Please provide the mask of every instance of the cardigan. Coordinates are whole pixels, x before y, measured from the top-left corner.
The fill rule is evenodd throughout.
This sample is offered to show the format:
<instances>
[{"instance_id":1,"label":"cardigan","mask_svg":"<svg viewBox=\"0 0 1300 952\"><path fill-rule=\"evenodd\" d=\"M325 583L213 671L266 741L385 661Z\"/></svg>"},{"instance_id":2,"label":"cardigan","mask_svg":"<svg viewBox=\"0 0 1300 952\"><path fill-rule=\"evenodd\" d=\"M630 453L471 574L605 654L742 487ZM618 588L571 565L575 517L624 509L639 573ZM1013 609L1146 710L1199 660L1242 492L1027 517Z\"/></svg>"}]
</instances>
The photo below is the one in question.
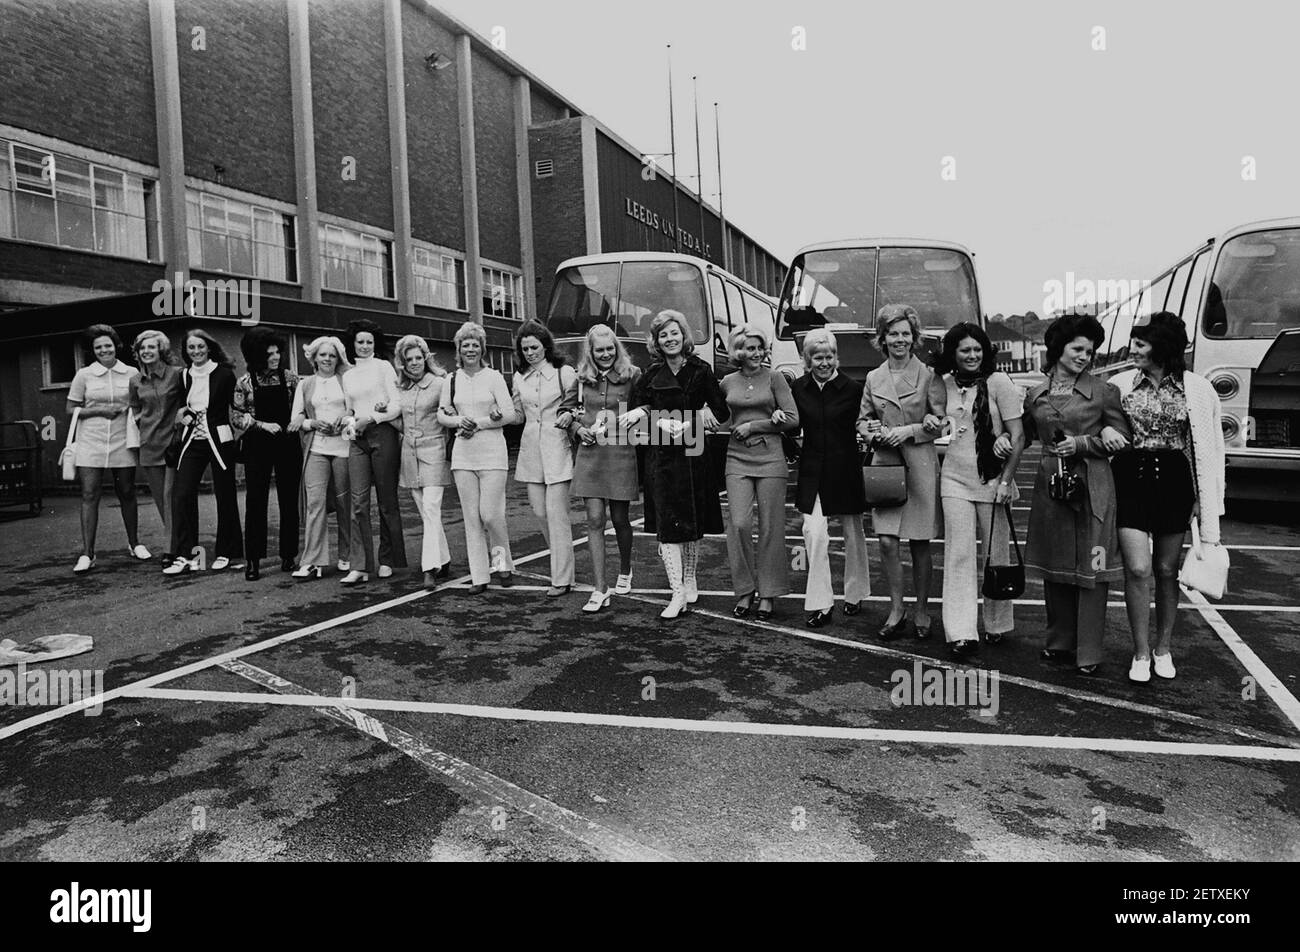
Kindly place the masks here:
<instances>
[{"instance_id":1,"label":"cardigan","mask_svg":"<svg viewBox=\"0 0 1300 952\"><path fill-rule=\"evenodd\" d=\"M1221 401L1209 381L1200 375L1187 371L1183 375L1183 386L1187 401L1191 438L1191 453L1185 452L1191 464L1194 485L1196 490L1200 535L1208 544L1218 544L1220 540L1220 516L1225 512L1225 446L1221 425ZM1141 371L1135 369L1115 375L1110 380L1119 390L1122 397L1133 391Z\"/></svg>"}]
</instances>

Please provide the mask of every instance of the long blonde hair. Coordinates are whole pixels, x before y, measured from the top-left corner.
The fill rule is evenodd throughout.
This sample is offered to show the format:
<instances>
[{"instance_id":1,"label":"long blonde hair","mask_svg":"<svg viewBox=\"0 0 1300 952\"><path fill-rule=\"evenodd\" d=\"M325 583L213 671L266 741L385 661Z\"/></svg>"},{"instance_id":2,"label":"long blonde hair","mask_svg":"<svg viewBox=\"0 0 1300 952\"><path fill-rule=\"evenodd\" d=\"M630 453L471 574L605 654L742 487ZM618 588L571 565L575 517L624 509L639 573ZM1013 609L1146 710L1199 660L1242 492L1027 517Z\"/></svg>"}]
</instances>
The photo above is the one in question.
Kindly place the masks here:
<instances>
[{"instance_id":1,"label":"long blonde hair","mask_svg":"<svg viewBox=\"0 0 1300 952\"><path fill-rule=\"evenodd\" d=\"M397 372L399 387L406 388L413 385L405 371L405 356L407 351L413 347L419 349L423 355L426 372L439 377L446 376L447 372L433 354L427 342L423 337L413 334L409 334L400 338L394 350L393 363Z\"/></svg>"},{"instance_id":2,"label":"long blonde hair","mask_svg":"<svg viewBox=\"0 0 1300 952\"><path fill-rule=\"evenodd\" d=\"M614 341L616 349L615 361L609 373L610 382L619 383L626 382L634 373L635 367L622 342L612 328L605 324L596 324L589 329L583 340L576 369L580 379L589 384L595 384L600 372L592 355L594 338L607 336Z\"/></svg>"}]
</instances>

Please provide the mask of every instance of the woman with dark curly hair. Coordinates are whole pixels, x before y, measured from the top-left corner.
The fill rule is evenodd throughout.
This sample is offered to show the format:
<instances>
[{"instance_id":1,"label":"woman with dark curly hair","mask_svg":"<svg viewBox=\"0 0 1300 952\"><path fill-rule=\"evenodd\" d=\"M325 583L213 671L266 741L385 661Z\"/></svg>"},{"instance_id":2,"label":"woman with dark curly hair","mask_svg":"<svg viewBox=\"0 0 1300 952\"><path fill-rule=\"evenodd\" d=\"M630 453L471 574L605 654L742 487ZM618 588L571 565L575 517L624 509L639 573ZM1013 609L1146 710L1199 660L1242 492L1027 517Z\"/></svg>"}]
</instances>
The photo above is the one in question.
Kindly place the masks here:
<instances>
[{"instance_id":1,"label":"woman with dark curly hair","mask_svg":"<svg viewBox=\"0 0 1300 952\"><path fill-rule=\"evenodd\" d=\"M1177 615L1179 559L1187 529L1195 511L1203 544L1220 545L1220 516L1224 510L1225 454L1219 396L1207 379L1186 369L1184 353L1189 340L1182 319L1165 311L1132 328L1130 352L1135 369L1112 378L1133 433L1131 446L1121 435L1102 432L1107 449L1119 452L1112 463L1118 501L1118 533L1125 571L1125 600L1135 649L1128 677L1134 682L1148 682L1153 674L1166 680L1176 676L1170 648ZM1150 631L1151 587L1154 576L1156 632L1153 646Z\"/></svg>"},{"instance_id":2,"label":"woman with dark curly hair","mask_svg":"<svg viewBox=\"0 0 1300 952\"><path fill-rule=\"evenodd\" d=\"M1052 322L1045 333L1047 379L1026 393L1023 417L1027 443L1037 437L1043 440L1044 453L1035 481L1025 557L1026 567L1043 576L1048 630L1043 660L1074 663L1082 675L1094 675L1102 659L1108 587L1124 578L1117 542L1115 485L1101 433L1108 426L1128 439L1130 427L1122 412L1119 392L1114 385L1088 373L1095 352L1104 340L1104 329L1092 316L1067 315Z\"/></svg>"},{"instance_id":3,"label":"woman with dark curly hair","mask_svg":"<svg viewBox=\"0 0 1300 952\"><path fill-rule=\"evenodd\" d=\"M186 332L184 354L187 367L181 374L186 396L182 412L183 433L175 487L173 518L176 526L176 558L163 571L164 575L175 576L198 570L203 562L192 554L198 543L198 488L204 474L210 467L218 511L215 556L209 568L222 571L241 557L243 548L235 478L235 440L230 418L236 381L231 360L216 339L205 331L195 329Z\"/></svg>"},{"instance_id":4,"label":"woman with dark curly hair","mask_svg":"<svg viewBox=\"0 0 1300 952\"><path fill-rule=\"evenodd\" d=\"M289 430L293 401L299 381L297 374L286 368L288 344L284 337L265 327L253 327L241 339L241 348L248 370L237 382L233 400L232 423L244 432L242 444L246 483L245 542L246 578L252 582L260 578L260 560L266 557L269 492L272 475L276 484L280 525L278 548L282 572L291 572L298 552L298 495L302 463L301 440Z\"/></svg>"},{"instance_id":5,"label":"woman with dark curly hair","mask_svg":"<svg viewBox=\"0 0 1300 952\"><path fill-rule=\"evenodd\" d=\"M396 370L382 355L387 344L378 325L366 319L350 322L344 341L353 356L353 365L341 379L348 406L348 435L351 440L349 471L352 516L350 572L340 581L346 586L368 581L376 566L370 514L372 485L379 502L380 534L378 554L378 578L391 578L394 568L408 567L399 508L400 436L393 422L402 415Z\"/></svg>"},{"instance_id":6,"label":"woman with dark curly hair","mask_svg":"<svg viewBox=\"0 0 1300 952\"><path fill-rule=\"evenodd\" d=\"M109 473L120 504L131 557L147 561L152 556L138 539L138 513L134 481L138 455L139 438L130 414L130 386L139 375L136 369L117 359L123 345L117 333L110 325L96 324L87 328L83 336L87 353L92 359L74 376L67 399L68 413L74 416L75 464L81 488L81 522L83 549L73 571L81 575L94 567L99 505L105 472Z\"/></svg>"}]
</instances>

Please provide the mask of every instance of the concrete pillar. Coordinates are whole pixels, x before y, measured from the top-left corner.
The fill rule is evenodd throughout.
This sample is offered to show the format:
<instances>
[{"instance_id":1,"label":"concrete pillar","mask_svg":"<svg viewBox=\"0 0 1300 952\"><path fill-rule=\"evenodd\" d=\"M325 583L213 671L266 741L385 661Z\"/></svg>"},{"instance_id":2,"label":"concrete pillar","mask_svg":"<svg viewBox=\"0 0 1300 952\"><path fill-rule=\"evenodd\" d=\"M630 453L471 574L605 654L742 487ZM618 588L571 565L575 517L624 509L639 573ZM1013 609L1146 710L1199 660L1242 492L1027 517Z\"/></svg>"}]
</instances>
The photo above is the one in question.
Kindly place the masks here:
<instances>
[{"instance_id":1,"label":"concrete pillar","mask_svg":"<svg viewBox=\"0 0 1300 952\"><path fill-rule=\"evenodd\" d=\"M516 156L516 171L522 279L521 299L518 303L521 320L536 318L536 271L531 189L532 173L530 158L528 131L531 121L531 85L526 76L516 76L514 80L514 125Z\"/></svg>"},{"instance_id":2,"label":"concrete pillar","mask_svg":"<svg viewBox=\"0 0 1300 952\"><path fill-rule=\"evenodd\" d=\"M403 0L384 0L385 41L390 149L394 239L393 252L394 288L399 313L413 315L411 229L406 119L404 64L401 27Z\"/></svg>"},{"instance_id":3,"label":"concrete pillar","mask_svg":"<svg viewBox=\"0 0 1300 952\"><path fill-rule=\"evenodd\" d=\"M190 271L184 158L175 7L174 0L149 0L151 46L156 112L156 129L159 163L159 207L161 252L166 265L166 279L182 284L189 279Z\"/></svg>"},{"instance_id":4,"label":"concrete pillar","mask_svg":"<svg viewBox=\"0 0 1300 952\"><path fill-rule=\"evenodd\" d=\"M585 231L586 235L586 254L602 254L602 246L600 222L600 202L596 129L594 120L588 116L580 116Z\"/></svg>"},{"instance_id":5,"label":"concrete pillar","mask_svg":"<svg viewBox=\"0 0 1300 952\"><path fill-rule=\"evenodd\" d=\"M463 197L463 208L465 232L465 262L467 303L471 320L483 323L479 219L474 118L471 41L469 35L461 34L456 37L456 52Z\"/></svg>"},{"instance_id":6,"label":"concrete pillar","mask_svg":"<svg viewBox=\"0 0 1300 952\"><path fill-rule=\"evenodd\" d=\"M289 46L296 182L299 277L304 301L321 303L321 250L318 235L319 219L317 201L316 168L312 96L308 0L288 0Z\"/></svg>"}]
</instances>

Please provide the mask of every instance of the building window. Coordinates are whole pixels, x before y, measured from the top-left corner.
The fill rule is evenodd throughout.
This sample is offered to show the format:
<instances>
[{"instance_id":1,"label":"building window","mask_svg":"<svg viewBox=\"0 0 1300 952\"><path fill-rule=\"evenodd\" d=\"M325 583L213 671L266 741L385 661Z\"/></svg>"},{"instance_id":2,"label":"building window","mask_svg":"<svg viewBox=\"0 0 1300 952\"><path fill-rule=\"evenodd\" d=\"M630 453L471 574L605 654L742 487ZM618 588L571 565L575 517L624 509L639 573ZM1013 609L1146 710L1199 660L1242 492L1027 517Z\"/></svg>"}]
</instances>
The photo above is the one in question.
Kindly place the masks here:
<instances>
[{"instance_id":1,"label":"building window","mask_svg":"<svg viewBox=\"0 0 1300 952\"><path fill-rule=\"evenodd\" d=\"M449 254L439 252L415 245L412 250L412 264L414 304L438 307L466 312L465 262Z\"/></svg>"},{"instance_id":2,"label":"building window","mask_svg":"<svg viewBox=\"0 0 1300 952\"><path fill-rule=\"evenodd\" d=\"M391 241L358 231L333 225L321 225L318 230L323 268L322 285L327 289L381 298L394 298L394 290Z\"/></svg>"},{"instance_id":3,"label":"building window","mask_svg":"<svg viewBox=\"0 0 1300 952\"><path fill-rule=\"evenodd\" d=\"M296 242L293 216L251 203L193 190L186 190L189 254L193 265L207 270L249 275L276 281L293 282L298 281Z\"/></svg>"},{"instance_id":4,"label":"building window","mask_svg":"<svg viewBox=\"0 0 1300 952\"><path fill-rule=\"evenodd\" d=\"M70 385L77 372L83 365L81 349L78 341L66 339L42 345L42 387L66 387Z\"/></svg>"},{"instance_id":5,"label":"building window","mask_svg":"<svg viewBox=\"0 0 1300 952\"><path fill-rule=\"evenodd\" d=\"M156 181L57 153L53 153L0 139L0 236L143 260L160 260L157 233Z\"/></svg>"},{"instance_id":6,"label":"building window","mask_svg":"<svg viewBox=\"0 0 1300 952\"><path fill-rule=\"evenodd\" d=\"M483 267L482 274L483 314L512 319L521 319L520 307L521 297L521 275L490 267Z\"/></svg>"}]
</instances>

